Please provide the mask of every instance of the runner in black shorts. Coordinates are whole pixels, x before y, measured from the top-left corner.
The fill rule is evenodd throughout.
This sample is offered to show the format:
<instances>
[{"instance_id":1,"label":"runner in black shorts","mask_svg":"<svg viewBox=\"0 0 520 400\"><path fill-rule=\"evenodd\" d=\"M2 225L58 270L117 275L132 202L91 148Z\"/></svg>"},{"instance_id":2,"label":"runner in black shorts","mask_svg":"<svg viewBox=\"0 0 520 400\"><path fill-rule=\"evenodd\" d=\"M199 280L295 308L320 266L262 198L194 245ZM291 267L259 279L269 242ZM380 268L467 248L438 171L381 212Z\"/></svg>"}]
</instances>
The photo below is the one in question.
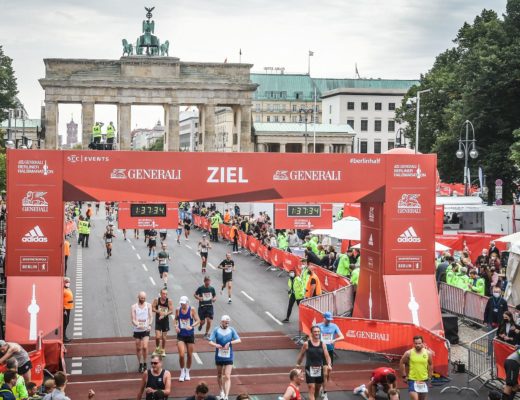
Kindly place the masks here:
<instances>
[{"instance_id":1,"label":"runner in black shorts","mask_svg":"<svg viewBox=\"0 0 520 400\"><path fill-rule=\"evenodd\" d=\"M169 269L168 262L170 260L170 256L167 250L167 245L163 242L161 246L161 251L158 253L157 258L159 263L158 266L160 277L163 281L165 289L167 286Z\"/></svg>"},{"instance_id":2,"label":"runner in black shorts","mask_svg":"<svg viewBox=\"0 0 520 400\"><path fill-rule=\"evenodd\" d=\"M214 288L210 285L211 281L209 276L205 276L204 280L204 284L197 289L194 295L195 298L199 301L198 314L201 321L197 330L201 331L205 323L206 327L204 339L209 340L209 334L214 314L213 304L216 300L216 293Z\"/></svg>"},{"instance_id":3,"label":"runner in black shorts","mask_svg":"<svg viewBox=\"0 0 520 400\"><path fill-rule=\"evenodd\" d=\"M192 222L188 215L187 214L183 220L184 226L184 231L185 239L188 240L189 240L190 231Z\"/></svg>"},{"instance_id":4,"label":"runner in black shorts","mask_svg":"<svg viewBox=\"0 0 520 400\"><path fill-rule=\"evenodd\" d=\"M155 254L156 244L157 232L153 227L152 229L148 231L148 240L149 256L151 256L154 262L155 260Z\"/></svg>"},{"instance_id":5,"label":"runner in black shorts","mask_svg":"<svg viewBox=\"0 0 520 400\"><path fill-rule=\"evenodd\" d=\"M162 289L159 298L154 300L152 304L152 312L156 314L155 323L155 337L156 345L155 354L162 356L166 355L165 351L167 334L170 329L169 323L169 319L174 310L172 300L167 297L168 294L166 289Z\"/></svg>"},{"instance_id":6,"label":"runner in black shorts","mask_svg":"<svg viewBox=\"0 0 520 400\"><path fill-rule=\"evenodd\" d=\"M198 250L199 250L202 262L202 273L205 274L206 272L206 268L208 257L208 252L211 247L210 243L207 239L207 235L203 233L201 241L198 244Z\"/></svg>"},{"instance_id":7,"label":"runner in black shorts","mask_svg":"<svg viewBox=\"0 0 520 400\"><path fill-rule=\"evenodd\" d=\"M221 295L223 291L227 286L228 296L228 304L231 304L232 300L231 301L232 283L232 274L235 269L234 262L231 258L231 254L227 252L226 257L219 265L218 268L223 270L223 281L221 291Z\"/></svg>"},{"instance_id":8,"label":"runner in black shorts","mask_svg":"<svg viewBox=\"0 0 520 400\"><path fill-rule=\"evenodd\" d=\"M179 361L181 372L179 380L181 382L186 380L189 381L190 379L189 371L192 363L192 356L194 349L195 337L194 328L201 323L195 310L189 306L189 298L183 295L180 299L180 307L177 308L175 316L177 337L177 344L179 356ZM184 357L187 353L186 362L186 365Z\"/></svg>"},{"instance_id":9,"label":"runner in black shorts","mask_svg":"<svg viewBox=\"0 0 520 400\"><path fill-rule=\"evenodd\" d=\"M505 385L503 389L503 399L513 399L516 393L519 390L518 379L520 368L520 349L517 348L513 353L508 356L504 363L504 365L506 376L506 381Z\"/></svg>"}]
</instances>

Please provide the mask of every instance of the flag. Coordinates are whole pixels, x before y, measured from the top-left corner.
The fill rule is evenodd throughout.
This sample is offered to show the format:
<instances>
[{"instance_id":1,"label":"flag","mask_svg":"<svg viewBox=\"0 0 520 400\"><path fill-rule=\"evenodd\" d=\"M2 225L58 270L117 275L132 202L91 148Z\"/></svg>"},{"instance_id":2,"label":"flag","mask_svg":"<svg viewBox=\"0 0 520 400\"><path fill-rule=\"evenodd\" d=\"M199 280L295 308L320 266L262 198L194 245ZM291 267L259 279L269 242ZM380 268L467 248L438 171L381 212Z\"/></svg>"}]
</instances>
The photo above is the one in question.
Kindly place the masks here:
<instances>
[{"instance_id":1,"label":"flag","mask_svg":"<svg viewBox=\"0 0 520 400\"><path fill-rule=\"evenodd\" d=\"M309 50L309 56L314 56L314 51Z\"/></svg>"},{"instance_id":2,"label":"flag","mask_svg":"<svg viewBox=\"0 0 520 400\"><path fill-rule=\"evenodd\" d=\"M239 51L239 55L242 55L242 52L240 48Z\"/></svg>"},{"instance_id":3,"label":"flag","mask_svg":"<svg viewBox=\"0 0 520 400\"><path fill-rule=\"evenodd\" d=\"M358 66L357 68L357 63L355 63L355 73L357 77L359 77Z\"/></svg>"}]
</instances>

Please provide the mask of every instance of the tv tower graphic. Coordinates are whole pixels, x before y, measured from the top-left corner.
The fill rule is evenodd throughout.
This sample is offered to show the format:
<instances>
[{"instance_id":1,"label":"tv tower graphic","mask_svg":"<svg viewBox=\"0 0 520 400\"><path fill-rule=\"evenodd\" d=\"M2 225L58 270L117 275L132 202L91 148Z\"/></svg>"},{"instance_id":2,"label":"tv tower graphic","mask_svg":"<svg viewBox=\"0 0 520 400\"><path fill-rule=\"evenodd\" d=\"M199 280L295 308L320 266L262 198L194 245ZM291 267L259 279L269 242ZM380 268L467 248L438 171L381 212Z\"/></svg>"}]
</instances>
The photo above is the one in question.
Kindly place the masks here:
<instances>
[{"instance_id":1,"label":"tv tower graphic","mask_svg":"<svg viewBox=\"0 0 520 400\"><path fill-rule=\"evenodd\" d=\"M417 303L413 293L412 283L410 282L409 281L410 295L410 300L408 304L408 307L411 312L413 325L420 326L418 311L419 309L419 303Z\"/></svg>"},{"instance_id":2,"label":"tv tower graphic","mask_svg":"<svg viewBox=\"0 0 520 400\"><path fill-rule=\"evenodd\" d=\"M372 310L373 306L372 293L372 280L370 275L369 284L369 298L368 302L369 308L369 319L372 319Z\"/></svg>"},{"instance_id":3,"label":"tv tower graphic","mask_svg":"<svg viewBox=\"0 0 520 400\"><path fill-rule=\"evenodd\" d=\"M31 303L28 307L27 310L30 315L30 323L29 336L29 340L37 340L37 315L39 312L40 308L38 304L36 302L35 290L36 286L37 285L33 284L32 289L32 298Z\"/></svg>"},{"instance_id":4,"label":"tv tower graphic","mask_svg":"<svg viewBox=\"0 0 520 400\"><path fill-rule=\"evenodd\" d=\"M49 169L46 161L44 162L43 171L43 175L46 175L44 176L48 175L49 171Z\"/></svg>"}]
</instances>

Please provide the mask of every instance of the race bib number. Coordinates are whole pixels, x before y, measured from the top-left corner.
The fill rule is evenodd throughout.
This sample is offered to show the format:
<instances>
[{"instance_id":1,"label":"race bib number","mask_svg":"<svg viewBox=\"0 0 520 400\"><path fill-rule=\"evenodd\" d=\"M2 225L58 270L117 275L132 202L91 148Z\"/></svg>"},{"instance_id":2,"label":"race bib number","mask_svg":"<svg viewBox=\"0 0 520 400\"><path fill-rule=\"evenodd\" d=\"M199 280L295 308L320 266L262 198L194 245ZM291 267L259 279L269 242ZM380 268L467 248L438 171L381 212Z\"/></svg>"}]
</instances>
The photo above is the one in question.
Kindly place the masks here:
<instances>
[{"instance_id":1,"label":"race bib number","mask_svg":"<svg viewBox=\"0 0 520 400\"><path fill-rule=\"evenodd\" d=\"M189 325L190 327L190 320L188 319L181 319L179 320L180 322L180 328L182 329L186 329Z\"/></svg>"},{"instance_id":2,"label":"race bib number","mask_svg":"<svg viewBox=\"0 0 520 400\"><path fill-rule=\"evenodd\" d=\"M167 314L169 310L167 307L163 307L161 306L159 307L158 308L159 312L165 315L166 314Z\"/></svg>"},{"instance_id":3,"label":"race bib number","mask_svg":"<svg viewBox=\"0 0 520 400\"><path fill-rule=\"evenodd\" d=\"M309 375L314 378L323 376L322 375L322 366L310 366Z\"/></svg>"},{"instance_id":4,"label":"race bib number","mask_svg":"<svg viewBox=\"0 0 520 400\"><path fill-rule=\"evenodd\" d=\"M428 387L426 383L424 382L414 382L414 388L417 393L428 393Z\"/></svg>"},{"instance_id":5,"label":"race bib number","mask_svg":"<svg viewBox=\"0 0 520 400\"><path fill-rule=\"evenodd\" d=\"M206 292L202 294L203 301L208 301L212 300L212 293L208 292Z\"/></svg>"},{"instance_id":6,"label":"race bib number","mask_svg":"<svg viewBox=\"0 0 520 400\"><path fill-rule=\"evenodd\" d=\"M333 338L333 334L322 334L321 336L323 343L325 343L327 345L332 344Z\"/></svg>"},{"instance_id":7,"label":"race bib number","mask_svg":"<svg viewBox=\"0 0 520 400\"><path fill-rule=\"evenodd\" d=\"M146 329L147 327L147 321L145 320L139 320L138 323L138 328L141 329Z\"/></svg>"},{"instance_id":8,"label":"race bib number","mask_svg":"<svg viewBox=\"0 0 520 400\"><path fill-rule=\"evenodd\" d=\"M221 348L219 349L218 350L218 357L223 358L230 358L231 356L231 349L229 348L227 349Z\"/></svg>"},{"instance_id":9,"label":"race bib number","mask_svg":"<svg viewBox=\"0 0 520 400\"><path fill-rule=\"evenodd\" d=\"M112 238L106 238L106 243L112 243Z\"/></svg>"},{"instance_id":10,"label":"race bib number","mask_svg":"<svg viewBox=\"0 0 520 400\"><path fill-rule=\"evenodd\" d=\"M226 273L231 273L233 272L233 268L231 267L226 267L225 270Z\"/></svg>"}]
</instances>

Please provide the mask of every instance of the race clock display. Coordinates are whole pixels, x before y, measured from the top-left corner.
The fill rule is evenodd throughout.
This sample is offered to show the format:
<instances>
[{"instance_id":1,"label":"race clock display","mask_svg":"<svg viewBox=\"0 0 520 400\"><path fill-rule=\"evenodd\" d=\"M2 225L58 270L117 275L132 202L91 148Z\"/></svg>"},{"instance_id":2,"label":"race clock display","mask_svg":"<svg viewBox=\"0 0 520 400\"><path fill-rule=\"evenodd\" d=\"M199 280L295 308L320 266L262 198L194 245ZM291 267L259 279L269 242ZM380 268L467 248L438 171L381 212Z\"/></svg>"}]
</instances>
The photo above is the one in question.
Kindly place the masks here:
<instances>
[{"instance_id":1,"label":"race clock display","mask_svg":"<svg viewBox=\"0 0 520 400\"><path fill-rule=\"evenodd\" d=\"M131 217L165 217L167 208L166 209L166 204L130 204L130 213Z\"/></svg>"},{"instance_id":2,"label":"race clock display","mask_svg":"<svg viewBox=\"0 0 520 400\"><path fill-rule=\"evenodd\" d=\"M287 217L321 217L321 205L287 205Z\"/></svg>"}]
</instances>

